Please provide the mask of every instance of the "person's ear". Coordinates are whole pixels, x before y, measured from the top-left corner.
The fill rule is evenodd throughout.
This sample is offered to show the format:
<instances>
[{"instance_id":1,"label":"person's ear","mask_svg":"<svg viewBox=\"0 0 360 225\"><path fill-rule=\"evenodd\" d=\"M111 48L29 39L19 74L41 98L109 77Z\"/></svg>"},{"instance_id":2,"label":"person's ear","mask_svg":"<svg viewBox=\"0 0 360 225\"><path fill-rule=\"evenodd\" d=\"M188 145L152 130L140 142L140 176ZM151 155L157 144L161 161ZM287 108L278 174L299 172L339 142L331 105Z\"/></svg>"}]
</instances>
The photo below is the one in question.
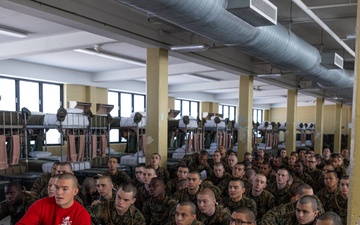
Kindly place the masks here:
<instances>
[{"instance_id":1,"label":"person's ear","mask_svg":"<svg viewBox=\"0 0 360 225\"><path fill-rule=\"evenodd\" d=\"M136 198L134 198L130 201L132 201L131 204L134 204L136 202Z\"/></svg>"},{"instance_id":2,"label":"person's ear","mask_svg":"<svg viewBox=\"0 0 360 225\"><path fill-rule=\"evenodd\" d=\"M75 188L74 189L74 196L78 194L79 190L77 187Z\"/></svg>"},{"instance_id":3,"label":"person's ear","mask_svg":"<svg viewBox=\"0 0 360 225\"><path fill-rule=\"evenodd\" d=\"M315 213L315 217L317 217L319 212L317 209L314 213Z\"/></svg>"}]
</instances>

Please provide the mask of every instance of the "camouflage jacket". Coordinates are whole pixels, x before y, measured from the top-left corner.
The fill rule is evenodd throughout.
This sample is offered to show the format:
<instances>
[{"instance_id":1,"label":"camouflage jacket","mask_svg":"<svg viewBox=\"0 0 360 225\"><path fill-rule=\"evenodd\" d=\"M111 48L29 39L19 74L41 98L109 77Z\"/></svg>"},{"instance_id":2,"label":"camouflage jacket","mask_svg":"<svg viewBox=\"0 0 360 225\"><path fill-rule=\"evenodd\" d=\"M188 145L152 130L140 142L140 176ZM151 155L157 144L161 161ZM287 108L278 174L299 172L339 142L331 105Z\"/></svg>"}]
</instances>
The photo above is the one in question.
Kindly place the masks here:
<instances>
[{"instance_id":1,"label":"camouflage jacket","mask_svg":"<svg viewBox=\"0 0 360 225\"><path fill-rule=\"evenodd\" d=\"M220 178L216 177L213 173L208 179L207 177L206 181L211 181L216 187L220 189L220 193L222 193L228 189L228 185L232 177L230 174L225 172L223 176L223 177Z\"/></svg>"},{"instance_id":2,"label":"camouflage jacket","mask_svg":"<svg viewBox=\"0 0 360 225\"><path fill-rule=\"evenodd\" d=\"M100 203L95 205L90 206L88 211L89 211L91 217L92 223L92 224L97 225L106 224L110 224L111 217L112 211L116 212L115 203L116 196L116 192L114 189L112 192L112 198L109 200L104 199L106 198L100 197Z\"/></svg>"},{"instance_id":3,"label":"camouflage jacket","mask_svg":"<svg viewBox=\"0 0 360 225\"><path fill-rule=\"evenodd\" d=\"M257 208L257 220L259 221L266 212L274 207L275 207L274 201L274 197L269 191L263 190L263 192L258 196L253 196L251 193L251 188L249 192L250 193L246 196L255 201Z\"/></svg>"},{"instance_id":4,"label":"camouflage jacket","mask_svg":"<svg viewBox=\"0 0 360 225\"><path fill-rule=\"evenodd\" d=\"M141 209L142 209L143 206L147 200L151 198L151 197L148 190L146 189L144 183L138 190L136 197L136 202L134 204L136 208Z\"/></svg>"},{"instance_id":5,"label":"camouflage jacket","mask_svg":"<svg viewBox=\"0 0 360 225\"><path fill-rule=\"evenodd\" d=\"M196 205L197 205L197 195L201 189L202 190L204 188L209 188L214 191L214 192L217 202L221 202L222 201L221 196L221 194L218 188L219 187L214 186L211 182L207 181L204 181L199 187L198 191L193 195L192 195L188 192L188 188L176 191L172 197L174 199L178 201L179 202L183 201L188 200L192 202Z\"/></svg>"},{"instance_id":6,"label":"camouflage jacket","mask_svg":"<svg viewBox=\"0 0 360 225\"><path fill-rule=\"evenodd\" d=\"M45 189L47 193L47 189L48 183L51 177L51 173L49 172L47 173L45 173L38 178L33 184L32 188L30 190L33 194L34 195L38 196L38 198L41 198L46 196L40 196L41 192L43 192Z\"/></svg>"},{"instance_id":7,"label":"camouflage jacket","mask_svg":"<svg viewBox=\"0 0 360 225\"><path fill-rule=\"evenodd\" d=\"M217 205L216 208L215 212L212 216L208 216L200 212L202 211L198 210L197 216L197 220L198 220L204 224L209 225L216 225L220 224L222 225L229 224L228 221L228 219L231 215L230 211L226 208L225 208L221 205Z\"/></svg>"},{"instance_id":8,"label":"camouflage jacket","mask_svg":"<svg viewBox=\"0 0 360 225\"><path fill-rule=\"evenodd\" d=\"M185 155L181 161L180 161L178 165L184 165L188 166L190 172L191 171L198 171L199 173L203 171L204 169L206 172L208 177L212 174L212 170L209 164L201 165L199 164L197 159L198 155L199 154L194 154L192 155Z\"/></svg>"},{"instance_id":9,"label":"camouflage jacket","mask_svg":"<svg viewBox=\"0 0 360 225\"><path fill-rule=\"evenodd\" d=\"M177 201L167 196L166 196L164 200L161 204L157 204L154 200L153 198L148 199L145 203L142 210L145 217L146 223L148 225L170 225L172 224L174 220L174 216L175 208L177 204Z\"/></svg>"},{"instance_id":10,"label":"camouflage jacket","mask_svg":"<svg viewBox=\"0 0 360 225\"><path fill-rule=\"evenodd\" d=\"M35 196L30 192L24 192L21 204L17 205L9 205L6 199L0 203L0 220L8 216L10 216L10 225L13 225L17 223L25 214L28 208L37 200L38 200L36 196Z\"/></svg>"},{"instance_id":11,"label":"camouflage jacket","mask_svg":"<svg viewBox=\"0 0 360 225\"><path fill-rule=\"evenodd\" d=\"M347 207L348 199L343 197L339 191L334 197L334 202L333 200L330 204L331 210L338 214L341 218L343 223L343 225L346 225L347 223Z\"/></svg>"},{"instance_id":12,"label":"camouflage jacket","mask_svg":"<svg viewBox=\"0 0 360 225\"><path fill-rule=\"evenodd\" d=\"M288 195L289 193L290 186L288 185L287 184L284 188L280 189L277 188L277 184L278 183L274 182L269 186L268 191L271 192L274 196L274 200L275 206L277 206L281 204L280 199L284 196Z\"/></svg>"},{"instance_id":13,"label":"camouflage jacket","mask_svg":"<svg viewBox=\"0 0 360 225\"><path fill-rule=\"evenodd\" d=\"M175 179L172 179L166 183L165 190L167 194L168 196L169 194L169 196L174 194L177 190L177 188L178 178L173 178Z\"/></svg>"},{"instance_id":14,"label":"camouflage jacket","mask_svg":"<svg viewBox=\"0 0 360 225\"><path fill-rule=\"evenodd\" d=\"M277 215L276 218L268 216L268 213L266 213L261 221L260 225L300 225L300 224L297 220L295 211L291 211L291 212L281 215ZM306 224L309 225L314 225L316 224L316 220L315 219L312 223Z\"/></svg>"},{"instance_id":15,"label":"camouflage jacket","mask_svg":"<svg viewBox=\"0 0 360 225\"><path fill-rule=\"evenodd\" d=\"M307 169L305 172L311 176L314 182L314 185L312 186L315 193L321 190L322 187L323 189L323 175L321 170L317 169L316 169L313 171L312 172Z\"/></svg>"},{"instance_id":16,"label":"camouflage jacket","mask_svg":"<svg viewBox=\"0 0 360 225\"><path fill-rule=\"evenodd\" d=\"M137 188L138 191L140 187L144 185L144 184L139 181L135 178L132 180L132 184Z\"/></svg>"},{"instance_id":17,"label":"camouflage jacket","mask_svg":"<svg viewBox=\"0 0 360 225\"><path fill-rule=\"evenodd\" d=\"M146 225L146 222L144 217L141 211L135 207L136 206L131 205L126 213L122 216L118 214L116 210L112 210L111 213L110 217L110 221L109 225Z\"/></svg>"},{"instance_id":18,"label":"camouflage jacket","mask_svg":"<svg viewBox=\"0 0 360 225\"><path fill-rule=\"evenodd\" d=\"M108 170L103 173L104 176L109 176L111 179L115 187L117 187L124 182L132 182L132 180L125 172L121 170L117 170L115 174L111 174L109 170Z\"/></svg>"},{"instance_id":19,"label":"camouflage jacket","mask_svg":"<svg viewBox=\"0 0 360 225\"><path fill-rule=\"evenodd\" d=\"M296 177L302 181L302 182L307 184L311 186L312 188L314 185L314 181L310 175L306 173L302 173L304 174L297 176L299 175L295 175Z\"/></svg>"},{"instance_id":20,"label":"camouflage jacket","mask_svg":"<svg viewBox=\"0 0 360 225\"><path fill-rule=\"evenodd\" d=\"M227 208L232 212L237 208L240 207L246 207L253 211L256 217L257 213L257 206L255 201L254 200L243 195L240 201L236 202L233 202L231 198L227 197L223 199L223 206Z\"/></svg>"},{"instance_id":21,"label":"camouflage jacket","mask_svg":"<svg viewBox=\"0 0 360 225\"><path fill-rule=\"evenodd\" d=\"M340 193L340 191L338 187L336 189L333 193L328 192L327 188L325 187L320 190L320 191L316 193L316 195L320 200L324 206L326 212L327 211L332 211L331 204L334 200L335 195Z\"/></svg>"},{"instance_id":22,"label":"camouflage jacket","mask_svg":"<svg viewBox=\"0 0 360 225\"><path fill-rule=\"evenodd\" d=\"M170 173L163 167L159 167L156 171L156 173L157 177L162 179L163 180L165 184L170 180Z\"/></svg>"}]
</instances>

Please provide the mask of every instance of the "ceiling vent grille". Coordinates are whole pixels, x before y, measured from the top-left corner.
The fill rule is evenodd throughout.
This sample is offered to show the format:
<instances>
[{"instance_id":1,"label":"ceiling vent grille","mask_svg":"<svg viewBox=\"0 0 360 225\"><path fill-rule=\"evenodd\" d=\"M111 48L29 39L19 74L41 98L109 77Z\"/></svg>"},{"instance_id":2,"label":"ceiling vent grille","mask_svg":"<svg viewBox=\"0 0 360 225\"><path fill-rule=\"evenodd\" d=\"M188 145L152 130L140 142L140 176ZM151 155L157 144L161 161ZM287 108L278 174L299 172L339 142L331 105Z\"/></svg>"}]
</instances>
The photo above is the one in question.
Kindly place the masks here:
<instances>
[{"instance_id":1,"label":"ceiling vent grille","mask_svg":"<svg viewBox=\"0 0 360 225\"><path fill-rule=\"evenodd\" d=\"M321 65L322 65L328 69L343 69L344 62L343 58L336 53L324 53L322 54L322 58Z\"/></svg>"},{"instance_id":2,"label":"ceiling vent grille","mask_svg":"<svg viewBox=\"0 0 360 225\"><path fill-rule=\"evenodd\" d=\"M244 20L250 24L254 26L260 26L277 25L277 7L267 0L229 0L228 3L227 10L238 17Z\"/></svg>"}]
</instances>

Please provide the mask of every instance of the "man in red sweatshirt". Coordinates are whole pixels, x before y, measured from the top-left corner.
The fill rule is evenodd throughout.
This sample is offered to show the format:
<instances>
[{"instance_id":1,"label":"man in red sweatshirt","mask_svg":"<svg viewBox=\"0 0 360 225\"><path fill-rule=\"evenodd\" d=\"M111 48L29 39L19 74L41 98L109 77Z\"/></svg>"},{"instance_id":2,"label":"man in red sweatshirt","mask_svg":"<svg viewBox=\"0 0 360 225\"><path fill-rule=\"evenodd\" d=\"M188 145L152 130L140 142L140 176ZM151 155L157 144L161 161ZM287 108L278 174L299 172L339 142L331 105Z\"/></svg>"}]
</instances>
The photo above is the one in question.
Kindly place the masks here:
<instances>
[{"instance_id":1,"label":"man in red sweatshirt","mask_svg":"<svg viewBox=\"0 0 360 225\"><path fill-rule=\"evenodd\" d=\"M84 207L80 205L77 201L74 201L74 197L78 192L78 182L76 177L71 174L65 173L60 175L55 185L55 196L41 199L33 204L28 210L24 216L16 225L45 225L49 224L64 225L69 225L73 224L80 225L90 225L91 223L90 215L89 214Z\"/></svg>"}]
</instances>

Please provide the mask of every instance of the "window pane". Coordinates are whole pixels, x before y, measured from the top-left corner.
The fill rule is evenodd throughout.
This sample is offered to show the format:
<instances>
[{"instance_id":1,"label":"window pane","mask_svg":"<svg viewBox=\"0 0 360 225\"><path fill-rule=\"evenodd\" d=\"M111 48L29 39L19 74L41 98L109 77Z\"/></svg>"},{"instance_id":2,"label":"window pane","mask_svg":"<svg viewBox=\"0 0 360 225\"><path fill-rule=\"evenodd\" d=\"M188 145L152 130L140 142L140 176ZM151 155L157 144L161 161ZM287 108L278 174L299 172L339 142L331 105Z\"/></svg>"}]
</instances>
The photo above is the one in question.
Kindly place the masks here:
<instances>
[{"instance_id":1,"label":"window pane","mask_svg":"<svg viewBox=\"0 0 360 225\"><path fill-rule=\"evenodd\" d=\"M39 84L35 82L21 81L19 82L20 86L20 109L24 107L28 108L31 111L39 111Z\"/></svg>"},{"instance_id":2,"label":"window pane","mask_svg":"<svg viewBox=\"0 0 360 225\"><path fill-rule=\"evenodd\" d=\"M263 111L261 110L257 110L258 112L258 122L261 123L262 123L262 119L263 121L262 117Z\"/></svg>"},{"instance_id":3,"label":"window pane","mask_svg":"<svg viewBox=\"0 0 360 225\"><path fill-rule=\"evenodd\" d=\"M228 118L229 116L229 106L224 106L223 118Z\"/></svg>"},{"instance_id":4,"label":"window pane","mask_svg":"<svg viewBox=\"0 0 360 225\"><path fill-rule=\"evenodd\" d=\"M144 106L145 104L145 96L143 95L134 95L134 112L144 112L145 110Z\"/></svg>"},{"instance_id":5,"label":"window pane","mask_svg":"<svg viewBox=\"0 0 360 225\"><path fill-rule=\"evenodd\" d=\"M218 110L219 114L223 114L223 106L219 104Z\"/></svg>"},{"instance_id":6,"label":"window pane","mask_svg":"<svg viewBox=\"0 0 360 225\"><path fill-rule=\"evenodd\" d=\"M121 117L130 117L130 116L132 112L132 101L131 94L122 93L120 94L121 98L121 103L120 107L121 111L120 113Z\"/></svg>"},{"instance_id":7,"label":"window pane","mask_svg":"<svg viewBox=\"0 0 360 225\"><path fill-rule=\"evenodd\" d=\"M190 105L189 101L184 101L183 99L182 104L182 112L181 112L183 116L188 115L189 117L190 109Z\"/></svg>"},{"instance_id":8,"label":"window pane","mask_svg":"<svg viewBox=\"0 0 360 225\"><path fill-rule=\"evenodd\" d=\"M52 84L43 84L43 112L48 113L56 113L60 106L60 85Z\"/></svg>"},{"instance_id":9,"label":"window pane","mask_svg":"<svg viewBox=\"0 0 360 225\"><path fill-rule=\"evenodd\" d=\"M196 102L191 102L191 111L190 116L197 118L198 116L198 104L200 103Z\"/></svg>"},{"instance_id":10,"label":"window pane","mask_svg":"<svg viewBox=\"0 0 360 225\"><path fill-rule=\"evenodd\" d=\"M1 98L0 103L0 108L1 110L16 111L16 105L15 86L15 80L7 79L0 78L0 94Z\"/></svg>"},{"instance_id":11,"label":"window pane","mask_svg":"<svg viewBox=\"0 0 360 225\"><path fill-rule=\"evenodd\" d=\"M235 107L231 106L233 107L230 107L230 111L229 120L235 120Z\"/></svg>"},{"instance_id":12,"label":"window pane","mask_svg":"<svg viewBox=\"0 0 360 225\"><path fill-rule=\"evenodd\" d=\"M253 110L253 120L255 123L258 122L257 117L257 110Z\"/></svg>"},{"instance_id":13,"label":"window pane","mask_svg":"<svg viewBox=\"0 0 360 225\"><path fill-rule=\"evenodd\" d=\"M111 129L110 131L110 135L109 139L110 137L110 142L119 142L119 130L117 129Z\"/></svg>"},{"instance_id":14,"label":"window pane","mask_svg":"<svg viewBox=\"0 0 360 225\"><path fill-rule=\"evenodd\" d=\"M175 100L175 110L181 110L181 105L180 107L181 101L179 100ZM181 113L180 113L174 118L176 119L180 119Z\"/></svg>"},{"instance_id":15,"label":"window pane","mask_svg":"<svg viewBox=\"0 0 360 225\"><path fill-rule=\"evenodd\" d=\"M119 115L118 93L116 92L108 92L108 104L114 105L114 107L112 111L110 113L112 117L118 117Z\"/></svg>"}]
</instances>

